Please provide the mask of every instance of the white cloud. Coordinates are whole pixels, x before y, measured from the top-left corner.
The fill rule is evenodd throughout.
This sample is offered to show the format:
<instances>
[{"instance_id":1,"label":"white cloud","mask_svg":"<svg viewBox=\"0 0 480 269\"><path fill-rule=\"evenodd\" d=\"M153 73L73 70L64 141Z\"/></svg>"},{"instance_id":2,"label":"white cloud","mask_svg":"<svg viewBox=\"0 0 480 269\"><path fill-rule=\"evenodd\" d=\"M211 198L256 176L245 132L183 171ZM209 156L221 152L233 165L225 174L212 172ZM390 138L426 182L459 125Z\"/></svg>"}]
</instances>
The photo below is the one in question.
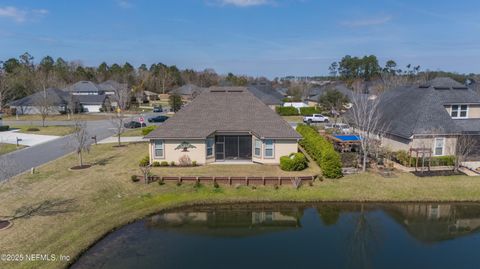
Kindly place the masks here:
<instances>
[{"instance_id":1,"label":"white cloud","mask_svg":"<svg viewBox=\"0 0 480 269\"><path fill-rule=\"evenodd\" d=\"M392 19L392 16L388 15L387 16L383 16L374 18L368 18L356 20L345 21L341 22L341 25L349 27L366 27L371 26L382 25L388 22Z\"/></svg>"},{"instance_id":2,"label":"white cloud","mask_svg":"<svg viewBox=\"0 0 480 269\"><path fill-rule=\"evenodd\" d=\"M117 0L117 3L119 7L126 9L131 8L133 6L131 2L127 0Z\"/></svg>"},{"instance_id":3,"label":"white cloud","mask_svg":"<svg viewBox=\"0 0 480 269\"><path fill-rule=\"evenodd\" d=\"M6 7L0 7L0 17L2 17L12 19L17 22L23 22L26 20L27 12L28 11L17 9L16 7L8 6Z\"/></svg>"},{"instance_id":4,"label":"white cloud","mask_svg":"<svg viewBox=\"0 0 480 269\"><path fill-rule=\"evenodd\" d=\"M272 0L218 0L217 3L217 4L224 5L231 5L239 7L247 7L265 5L270 5L276 3Z\"/></svg>"},{"instance_id":5,"label":"white cloud","mask_svg":"<svg viewBox=\"0 0 480 269\"><path fill-rule=\"evenodd\" d=\"M14 20L16 22L21 23L31 19L34 19L45 15L48 14L48 10L44 9L32 9L34 10L21 9L11 6L8 6L4 7L0 7L0 19L1 17Z\"/></svg>"}]
</instances>

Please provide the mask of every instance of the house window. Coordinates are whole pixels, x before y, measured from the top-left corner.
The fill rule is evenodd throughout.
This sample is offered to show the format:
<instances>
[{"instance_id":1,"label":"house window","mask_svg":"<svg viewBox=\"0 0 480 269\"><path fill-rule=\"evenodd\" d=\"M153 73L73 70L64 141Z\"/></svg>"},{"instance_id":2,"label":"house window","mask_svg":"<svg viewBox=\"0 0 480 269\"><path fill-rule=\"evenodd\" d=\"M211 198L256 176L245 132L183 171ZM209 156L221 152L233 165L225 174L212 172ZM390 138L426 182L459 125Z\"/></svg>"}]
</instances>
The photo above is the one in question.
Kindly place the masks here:
<instances>
[{"instance_id":1,"label":"house window","mask_svg":"<svg viewBox=\"0 0 480 269\"><path fill-rule=\"evenodd\" d=\"M436 156L440 156L444 155L444 150L445 138L435 138L434 143L434 155Z\"/></svg>"},{"instance_id":2,"label":"house window","mask_svg":"<svg viewBox=\"0 0 480 269\"><path fill-rule=\"evenodd\" d=\"M268 139L266 140L265 141L265 152L264 154L265 158L270 158L274 157L274 143L272 139Z\"/></svg>"},{"instance_id":3,"label":"house window","mask_svg":"<svg viewBox=\"0 0 480 269\"><path fill-rule=\"evenodd\" d=\"M260 157L261 155L261 141L259 139L255 139L254 154L255 156Z\"/></svg>"},{"instance_id":4,"label":"house window","mask_svg":"<svg viewBox=\"0 0 480 269\"><path fill-rule=\"evenodd\" d=\"M451 117L454 118L467 118L468 110L468 105L452 105L451 110Z\"/></svg>"},{"instance_id":5,"label":"house window","mask_svg":"<svg viewBox=\"0 0 480 269\"><path fill-rule=\"evenodd\" d=\"M155 157L164 157L164 144L162 140L155 140L154 145L154 152Z\"/></svg>"},{"instance_id":6,"label":"house window","mask_svg":"<svg viewBox=\"0 0 480 269\"><path fill-rule=\"evenodd\" d=\"M213 147L215 140L214 142L214 138L208 138L206 142L206 153L207 157L213 156Z\"/></svg>"}]
</instances>

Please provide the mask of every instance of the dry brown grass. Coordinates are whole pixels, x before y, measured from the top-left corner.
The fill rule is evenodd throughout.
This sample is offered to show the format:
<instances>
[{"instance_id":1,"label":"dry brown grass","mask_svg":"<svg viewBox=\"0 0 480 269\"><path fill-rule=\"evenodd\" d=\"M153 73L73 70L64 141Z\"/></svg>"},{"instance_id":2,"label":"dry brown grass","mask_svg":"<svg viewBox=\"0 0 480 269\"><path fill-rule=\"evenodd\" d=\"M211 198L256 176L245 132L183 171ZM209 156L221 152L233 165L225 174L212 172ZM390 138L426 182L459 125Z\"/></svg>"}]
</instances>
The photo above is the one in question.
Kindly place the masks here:
<instances>
[{"instance_id":1,"label":"dry brown grass","mask_svg":"<svg viewBox=\"0 0 480 269\"><path fill-rule=\"evenodd\" d=\"M95 120L103 120L108 119L112 116L110 116L106 114L75 114L75 117L79 119L80 120L90 121ZM18 117L18 121L40 121L42 120L41 115L19 115ZM46 121L67 121L72 120L65 114L61 115L51 115L46 118ZM15 116L4 116L3 120L8 121L17 121L17 117Z\"/></svg>"},{"instance_id":2,"label":"dry brown grass","mask_svg":"<svg viewBox=\"0 0 480 269\"><path fill-rule=\"evenodd\" d=\"M0 155L15 151L16 150L21 149L26 147L27 146L19 145L18 147L14 144L0 143Z\"/></svg>"},{"instance_id":3,"label":"dry brown grass","mask_svg":"<svg viewBox=\"0 0 480 269\"><path fill-rule=\"evenodd\" d=\"M29 126L23 125L21 126L11 126L11 129L19 129L18 133L25 133L43 135L64 136L72 133L74 129L70 126L44 126L46 127L38 126ZM38 129L38 131L31 131L32 128Z\"/></svg>"},{"instance_id":4,"label":"dry brown grass","mask_svg":"<svg viewBox=\"0 0 480 269\"><path fill-rule=\"evenodd\" d=\"M88 169L69 172L68 168L77 164L76 156L70 155L41 167L35 175L25 174L10 181L0 189L0 216L11 216L20 209L29 215L14 220L14 225L8 229L0 232L0 253L33 253L62 254L74 257L107 232L114 228L163 209L188 203L201 202L279 201L407 201L480 201L480 179L463 176L427 178L418 178L406 173L397 173L397 177L387 179L371 173L349 176L336 180L316 181L312 187L304 186L297 190L289 186L283 186L276 191L272 186L258 187L254 190L248 187L237 188L225 186L215 189L210 183L197 189L191 183L177 186L173 182L164 185L136 183L130 181L131 174L140 174L137 163L147 152L147 144L131 144L126 147L114 148L109 144L93 146L91 153L87 155L87 161L95 165ZM209 165L211 166L188 168L154 168L154 174L168 175L201 173L219 175L251 175L255 173L282 173L274 166ZM27 262L7 263L0 261L0 268L63 268L68 264L64 262Z\"/></svg>"}]
</instances>

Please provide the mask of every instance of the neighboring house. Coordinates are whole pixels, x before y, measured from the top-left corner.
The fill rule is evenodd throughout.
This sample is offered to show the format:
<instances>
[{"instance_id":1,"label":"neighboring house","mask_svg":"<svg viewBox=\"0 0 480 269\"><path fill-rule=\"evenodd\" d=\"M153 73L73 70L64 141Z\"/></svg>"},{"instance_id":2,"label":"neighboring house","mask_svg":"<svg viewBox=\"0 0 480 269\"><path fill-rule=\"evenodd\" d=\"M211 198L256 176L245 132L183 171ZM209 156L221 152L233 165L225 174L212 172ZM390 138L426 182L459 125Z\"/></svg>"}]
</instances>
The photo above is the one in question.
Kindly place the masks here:
<instances>
[{"instance_id":1,"label":"neighboring house","mask_svg":"<svg viewBox=\"0 0 480 269\"><path fill-rule=\"evenodd\" d=\"M240 160L268 164L279 164L280 157L298 151L297 141L302 137L286 122L278 115L244 87L212 87L197 96L189 105L184 107L170 119L146 136L150 140L149 149L150 161L165 161L179 163L179 159L185 155L199 164Z\"/></svg>"},{"instance_id":2,"label":"neighboring house","mask_svg":"<svg viewBox=\"0 0 480 269\"><path fill-rule=\"evenodd\" d=\"M193 84L186 84L182 86L172 90L170 94L180 95L181 96L183 101L185 102L189 102L194 99L197 95L201 94L207 88L202 88L197 86Z\"/></svg>"},{"instance_id":3,"label":"neighboring house","mask_svg":"<svg viewBox=\"0 0 480 269\"><path fill-rule=\"evenodd\" d=\"M272 88L271 83L267 81L255 81L257 82L252 82L248 87L247 89L255 96L268 106L274 110L276 106L280 106L283 104L283 100L284 96L279 92Z\"/></svg>"},{"instance_id":4,"label":"neighboring house","mask_svg":"<svg viewBox=\"0 0 480 269\"><path fill-rule=\"evenodd\" d=\"M54 88L50 88L43 91L39 91L33 94L17 100L10 102L8 105L16 110L16 114L20 115L33 114L41 114L41 111L48 108L48 114L59 114L67 112L67 108L69 104L69 100L70 94L66 92L59 89Z\"/></svg>"},{"instance_id":5,"label":"neighboring house","mask_svg":"<svg viewBox=\"0 0 480 269\"><path fill-rule=\"evenodd\" d=\"M111 108L111 106L110 99L108 95L76 95L78 96L74 96L74 100L75 100L80 104L82 113L83 112L94 113L102 112L106 108Z\"/></svg>"},{"instance_id":6,"label":"neighboring house","mask_svg":"<svg viewBox=\"0 0 480 269\"><path fill-rule=\"evenodd\" d=\"M352 99L356 93L355 93L344 84L342 82L341 84L331 85L326 85L319 87L315 87L310 89L305 99L306 103L310 106L318 106L320 97L324 95L329 89L337 90L338 91L349 98L349 100L353 100Z\"/></svg>"},{"instance_id":7,"label":"neighboring house","mask_svg":"<svg viewBox=\"0 0 480 269\"><path fill-rule=\"evenodd\" d=\"M143 91L145 98L146 101L154 101L159 100L159 94L154 92L148 91Z\"/></svg>"},{"instance_id":8,"label":"neighboring house","mask_svg":"<svg viewBox=\"0 0 480 269\"><path fill-rule=\"evenodd\" d=\"M380 96L378 108L382 118L380 125L385 129L382 141L382 145L393 151L406 150L417 148L424 148L431 149L432 156L455 155L457 139L458 135L471 135L479 141L480 135L480 94L449 78L437 78L430 81L425 85L408 87L401 87L390 90ZM479 154L475 152L471 154Z\"/></svg>"},{"instance_id":9,"label":"neighboring house","mask_svg":"<svg viewBox=\"0 0 480 269\"><path fill-rule=\"evenodd\" d=\"M90 81L79 81L65 88L64 91L71 93L73 95L103 95L104 91L99 88L96 84Z\"/></svg>"}]
</instances>

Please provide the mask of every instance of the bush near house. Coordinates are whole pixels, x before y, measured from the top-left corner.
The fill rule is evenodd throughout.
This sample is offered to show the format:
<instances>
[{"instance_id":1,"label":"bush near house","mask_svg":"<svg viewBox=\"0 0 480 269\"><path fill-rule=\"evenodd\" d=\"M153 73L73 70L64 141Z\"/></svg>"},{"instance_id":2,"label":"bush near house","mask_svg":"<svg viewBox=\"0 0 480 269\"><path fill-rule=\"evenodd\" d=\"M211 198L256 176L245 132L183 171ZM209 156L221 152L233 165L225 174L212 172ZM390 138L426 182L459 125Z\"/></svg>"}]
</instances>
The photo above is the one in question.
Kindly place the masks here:
<instances>
[{"instance_id":1,"label":"bush near house","mask_svg":"<svg viewBox=\"0 0 480 269\"><path fill-rule=\"evenodd\" d=\"M301 153L293 153L288 156L282 156L280 159L280 168L285 171L299 171L304 170L307 166L307 160L305 156Z\"/></svg>"},{"instance_id":2,"label":"bush near house","mask_svg":"<svg viewBox=\"0 0 480 269\"><path fill-rule=\"evenodd\" d=\"M300 114L304 116L307 115L309 115L321 113L320 109L316 107L301 107L300 110Z\"/></svg>"},{"instance_id":3,"label":"bush near house","mask_svg":"<svg viewBox=\"0 0 480 269\"><path fill-rule=\"evenodd\" d=\"M151 132L156 129L157 126L152 125L150 126L144 127L142 130L142 135L146 136L147 135Z\"/></svg>"},{"instance_id":4,"label":"bush near house","mask_svg":"<svg viewBox=\"0 0 480 269\"><path fill-rule=\"evenodd\" d=\"M405 166L410 167L414 167L416 163L417 157L410 157L408 153L403 150L401 150L394 153L393 156L394 161L395 161ZM454 166L455 164L455 156L454 156L448 155L450 156L432 156L430 159L430 166ZM424 161L424 165L428 167L429 158L425 156ZM418 156L418 165L421 166L422 164L422 158Z\"/></svg>"},{"instance_id":5,"label":"bush near house","mask_svg":"<svg viewBox=\"0 0 480 269\"><path fill-rule=\"evenodd\" d=\"M276 109L276 111L279 115L284 116L294 116L299 115L299 114L298 110L294 107L285 107L277 106Z\"/></svg>"},{"instance_id":6,"label":"bush near house","mask_svg":"<svg viewBox=\"0 0 480 269\"><path fill-rule=\"evenodd\" d=\"M8 131L9 130L9 126L7 125L2 125L4 126L0 126L0 132L4 131Z\"/></svg>"},{"instance_id":7,"label":"bush near house","mask_svg":"<svg viewBox=\"0 0 480 269\"><path fill-rule=\"evenodd\" d=\"M149 165L150 163L150 159L148 155L146 156L139 161L139 166L140 166L144 167Z\"/></svg>"},{"instance_id":8,"label":"bush near house","mask_svg":"<svg viewBox=\"0 0 480 269\"><path fill-rule=\"evenodd\" d=\"M303 136L299 143L315 160L318 164L322 170L322 175L327 178L338 178L342 177L342 167L340 154L336 152L333 145L323 137L313 128L303 124L298 125L296 130Z\"/></svg>"}]
</instances>

